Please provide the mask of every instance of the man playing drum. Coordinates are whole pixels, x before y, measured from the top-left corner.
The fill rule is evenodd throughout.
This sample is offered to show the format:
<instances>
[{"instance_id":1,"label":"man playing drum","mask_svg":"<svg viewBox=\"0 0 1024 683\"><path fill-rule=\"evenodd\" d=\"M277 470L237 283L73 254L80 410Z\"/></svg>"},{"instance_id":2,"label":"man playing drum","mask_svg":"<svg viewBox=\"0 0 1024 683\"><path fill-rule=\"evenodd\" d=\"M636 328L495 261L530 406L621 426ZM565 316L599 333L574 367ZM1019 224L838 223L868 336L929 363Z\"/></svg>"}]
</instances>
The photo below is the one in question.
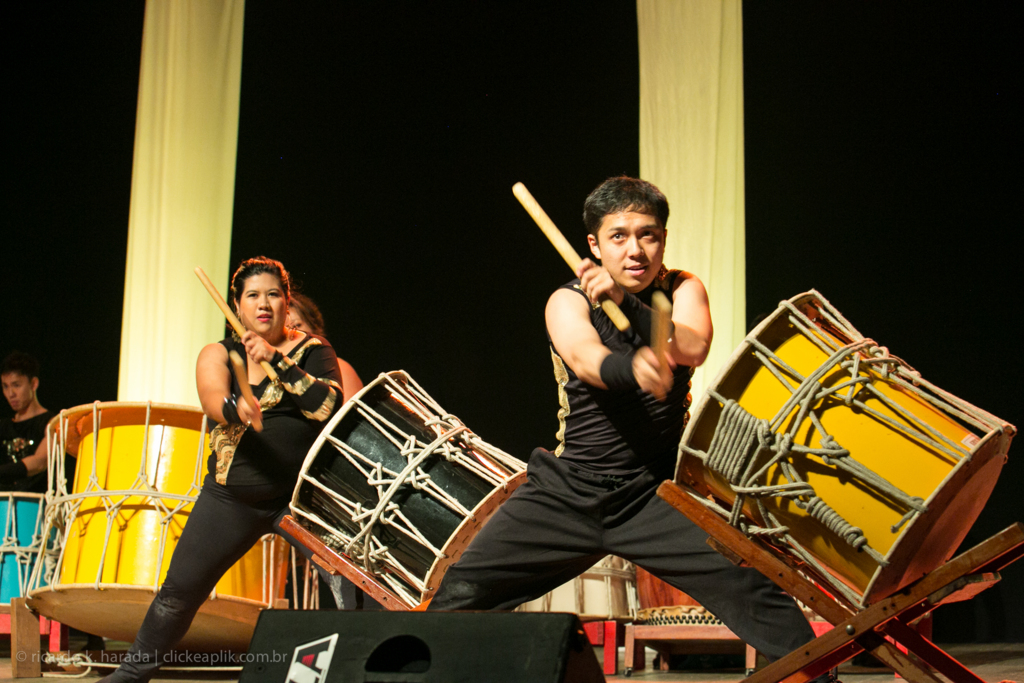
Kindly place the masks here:
<instances>
[{"instance_id":1,"label":"man playing drum","mask_svg":"<svg viewBox=\"0 0 1024 683\"><path fill-rule=\"evenodd\" d=\"M33 357L23 352L16 351L5 357L0 374L4 396L14 413L13 418L0 420L0 490L45 493L47 488L47 460L46 427L53 414L41 405L37 397L39 364Z\"/></svg>"},{"instance_id":2,"label":"man playing drum","mask_svg":"<svg viewBox=\"0 0 1024 683\"><path fill-rule=\"evenodd\" d=\"M587 570L608 553L627 559L698 600L742 639L773 661L813 638L813 631L794 601L755 569L738 567L706 545L707 535L655 494L659 484L673 475L678 441L687 422L689 375L707 356L713 333L706 291L698 278L686 272L666 270L663 265L668 204L663 194L649 182L626 177L608 179L587 197L583 211L590 249L601 264L585 259L577 269L578 278L553 292L546 307L546 321L559 394L559 444L554 453L536 448L529 461L527 481L506 501L447 573L431 603L431 610L507 610L544 594ZM648 345L652 319L651 296L659 289L672 299L672 316L667 357L658 358ZM631 322L631 330L619 332L597 303L607 297L616 302Z\"/></svg>"}]
</instances>

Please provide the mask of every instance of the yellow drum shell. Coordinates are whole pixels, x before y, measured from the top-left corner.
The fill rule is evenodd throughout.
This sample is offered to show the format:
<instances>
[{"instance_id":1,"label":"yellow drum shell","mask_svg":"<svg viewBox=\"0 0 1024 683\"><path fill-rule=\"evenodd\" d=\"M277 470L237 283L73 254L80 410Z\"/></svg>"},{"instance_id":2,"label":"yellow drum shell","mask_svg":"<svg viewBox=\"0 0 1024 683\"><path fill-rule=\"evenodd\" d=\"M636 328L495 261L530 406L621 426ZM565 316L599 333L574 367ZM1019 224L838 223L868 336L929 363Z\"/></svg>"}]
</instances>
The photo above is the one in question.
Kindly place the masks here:
<instances>
[{"instance_id":1,"label":"yellow drum shell","mask_svg":"<svg viewBox=\"0 0 1024 683\"><path fill-rule=\"evenodd\" d=\"M31 592L32 603L41 613L83 631L131 642L159 585L163 582L173 553L189 515L206 470L207 438L203 430L203 413L197 408L152 404L147 427L146 404L100 403L100 431L93 432L93 405L69 410L69 444L79 456L72 494L98 494L79 498L66 521L66 538L58 576L51 586ZM195 650L246 649L259 613L284 592L288 557L287 544L280 539L272 545L258 543L218 581L213 597L205 603L180 647ZM122 504L108 525L107 506ZM164 498L149 493L169 494Z\"/></svg>"},{"instance_id":2,"label":"yellow drum shell","mask_svg":"<svg viewBox=\"0 0 1024 683\"><path fill-rule=\"evenodd\" d=\"M866 411L848 405L834 395L819 400L813 407L827 433L855 459L906 493L924 500L928 510L895 531L907 508L824 463L819 457L793 453L789 460L817 495L853 525L862 529L869 544L886 558L884 567L867 554L856 550L788 498L764 498L765 506L825 568L859 595L863 605L890 594L927 573L952 556L986 502L1005 459L1011 433L997 428L981 435L896 383L861 364L860 376L871 376L872 386L897 406L959 446L959 459L896 429ZM790 322L787 309L781 308L748 337L710 387L725 398L734 400L756 418L772 420L792 394L755 356L752 338L775 353L785 363L806 378L827 362L829 356ZM731 505L736 497L727 481L682 448L676 480ZM707 452L722 413L721 403L705 395L681 441L686 447ZM820 449L822 436L807 419L796 430L794 443ZM901 425L909 421L875 397L863 403ZM837 366L828 370L820 385L826 389L850 378L850 372ZM837 329L823 322L820 332L841 347L850 341ZM814 319L813 295L802 295L790 300ZM759 484L777 484L786 481L776 464ZM744 514L763 525L755 506L747 499ZM779 431L787 431L797 416L798 408L785 417Z\"/></svg>"}]
</instances>

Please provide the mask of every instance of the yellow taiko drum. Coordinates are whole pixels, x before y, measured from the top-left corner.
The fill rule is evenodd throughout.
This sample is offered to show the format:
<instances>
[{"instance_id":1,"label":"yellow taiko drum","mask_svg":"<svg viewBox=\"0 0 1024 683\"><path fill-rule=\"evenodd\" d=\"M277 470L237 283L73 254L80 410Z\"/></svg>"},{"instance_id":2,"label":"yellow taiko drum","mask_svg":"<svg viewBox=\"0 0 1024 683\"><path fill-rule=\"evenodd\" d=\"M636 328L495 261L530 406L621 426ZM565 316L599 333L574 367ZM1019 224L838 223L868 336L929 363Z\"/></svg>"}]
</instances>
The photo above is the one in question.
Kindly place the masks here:
<instances>
[{"instance_id":1,"label":"yellow taiko drum","mask_svg":"<svg viewBox=\"0 0 1024 683\"><path fill-rule=\"evenodd\" d=\"M50 423L51 465L57 474L48 507L47 524L58 529L61 553L47 585L30 591L30 604L42 614L87 632L129 642L133 640L157 589L163 581L174 550L205 476L208 442L205 417L198 408L148 403L96 403L64 411ZM288 560L287 544L279 537L267 535L227 572L201 609L179 648L210 651L247 649L259 612L283 596ZM72 491L64 486L63 452L78 454Z\"/></svg>"},{"instance_id":2,"label":"yellow taiko drum","mask_svg":"<svg viewBox=\"0 0 1024 683\"><path fill-rule=\"evenodd\" d=\"M816 291L787 300L746 338L716 378L695 410L681 441L676 481L696 489L703 501L753 537L768 539L856 607L863 607L902 588L940 565L954 553L990 496L1016 428L926 382L910 366L860 333Z\"/></svg>"}]
</instances>

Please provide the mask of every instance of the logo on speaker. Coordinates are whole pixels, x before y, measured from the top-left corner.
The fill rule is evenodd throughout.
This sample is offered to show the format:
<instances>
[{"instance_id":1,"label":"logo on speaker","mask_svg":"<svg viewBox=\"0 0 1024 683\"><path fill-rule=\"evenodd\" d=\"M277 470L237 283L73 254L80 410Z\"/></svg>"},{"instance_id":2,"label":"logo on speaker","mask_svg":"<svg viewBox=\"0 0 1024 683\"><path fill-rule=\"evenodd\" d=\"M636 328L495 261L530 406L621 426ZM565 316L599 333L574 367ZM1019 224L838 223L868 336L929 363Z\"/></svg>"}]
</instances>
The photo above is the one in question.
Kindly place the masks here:
<instances>
[{"instance_id":1,"label":"logo on speaker","mask_svg":"<svg viewBox=\"0 0 1024 683\"><path fill-rule=\"evenodd\" d=\"M325 683L339 634L336 633L330 636L297 646L294 651L292 660L288 672L287 683Z\"/></svg>"}]
</instances>

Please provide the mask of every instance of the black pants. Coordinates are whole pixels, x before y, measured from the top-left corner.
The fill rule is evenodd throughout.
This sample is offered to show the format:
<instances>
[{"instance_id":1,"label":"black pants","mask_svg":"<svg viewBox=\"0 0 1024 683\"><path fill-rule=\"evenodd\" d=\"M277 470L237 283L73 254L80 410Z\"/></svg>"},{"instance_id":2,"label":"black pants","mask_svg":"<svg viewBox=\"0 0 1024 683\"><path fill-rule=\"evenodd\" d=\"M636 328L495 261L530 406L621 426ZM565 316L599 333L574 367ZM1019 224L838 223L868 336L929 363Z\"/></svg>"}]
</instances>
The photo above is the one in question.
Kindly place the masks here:
<instances>
[{"instance_id":1,"label":"black pants","mask_svg":"<svg viewBox=\"0 0 1024 683\"><path fill-rule=\"evenodd\" d=\"M793 600L755 569L737 567L707 545L707 534L656 495L656 488L666 476L648 472L627 479L598 476L580 469L539 448L529 460L527 481L502 505L445 576L429 608L433 610L505 610L541 596L587 570L607 554L617 555L634 563L699 601L743 640L774 661L814 637L811 627Z\"/></svg>"},{"instance_id":2,"label":"black pants","mask_svg":"<svg viewBox=\"0 0 1024 683\"><path fill-rule=\"evenodd\" d=\"M124 662L107 680L116 682L145 681L154 675L166 655L186 634L197 612L222 576L265 534L277 532L308 558L313 554L280 529L280 522L288 511L289 496L262 499L260 487L225 487L216 483L208 476L175 548L164 583L151 605Z\"/></svg>"}]
</instances>

